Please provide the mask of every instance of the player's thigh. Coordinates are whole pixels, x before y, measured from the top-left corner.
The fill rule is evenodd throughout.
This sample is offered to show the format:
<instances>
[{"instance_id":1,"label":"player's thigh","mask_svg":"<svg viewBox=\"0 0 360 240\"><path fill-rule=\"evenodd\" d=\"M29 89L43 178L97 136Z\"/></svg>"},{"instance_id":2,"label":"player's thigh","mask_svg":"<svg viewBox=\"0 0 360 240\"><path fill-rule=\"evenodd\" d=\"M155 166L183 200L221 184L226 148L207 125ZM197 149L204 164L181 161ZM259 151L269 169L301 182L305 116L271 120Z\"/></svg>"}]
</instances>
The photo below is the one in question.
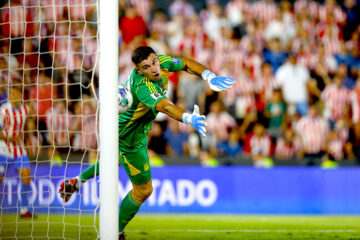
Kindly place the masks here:
<instances>
[{"instance_id":1,"label":"player's thigh","mask_svg":"<svg viewBox=\"0 0 360 240\"><path fill-rule=\"evenodd\" d=\"M139 185L147 184L151 179L151 168L149 163L149 159L146 148L144 147L145 148L141 148L136 152L126 152L120 151L120 159L132 183Z\"/></svg>"}]
</instances>

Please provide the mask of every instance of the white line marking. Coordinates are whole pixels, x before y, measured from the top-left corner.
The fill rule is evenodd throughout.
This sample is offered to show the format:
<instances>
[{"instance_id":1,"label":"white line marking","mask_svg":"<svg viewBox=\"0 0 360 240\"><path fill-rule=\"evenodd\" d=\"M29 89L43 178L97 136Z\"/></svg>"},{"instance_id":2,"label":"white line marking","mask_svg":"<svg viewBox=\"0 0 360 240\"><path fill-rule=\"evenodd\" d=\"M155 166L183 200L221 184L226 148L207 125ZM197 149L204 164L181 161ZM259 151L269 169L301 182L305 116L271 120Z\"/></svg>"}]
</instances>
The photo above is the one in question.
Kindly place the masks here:
<instances>
[{"instance_id":1,"label":"white line marking","mask_svg":"<svg viewBox=\"0 0 360 240\"><path fill-rule=\"evenodd\" d=\"M219 233L223 232L242 233L267 233L272 232L283 233L287 232L304 233L350 233L348 232L356 233L360 230L348 229L326 230L318 229L305 229L301 230L293 229L238 229L240 230L232 229L227 229L229 230L221 229L217 230L211 229L150 229L148 230L127 230L127 232L142 232L146 231L159 232L184 232L205 233Z\"/></svg>"}]
</instances>

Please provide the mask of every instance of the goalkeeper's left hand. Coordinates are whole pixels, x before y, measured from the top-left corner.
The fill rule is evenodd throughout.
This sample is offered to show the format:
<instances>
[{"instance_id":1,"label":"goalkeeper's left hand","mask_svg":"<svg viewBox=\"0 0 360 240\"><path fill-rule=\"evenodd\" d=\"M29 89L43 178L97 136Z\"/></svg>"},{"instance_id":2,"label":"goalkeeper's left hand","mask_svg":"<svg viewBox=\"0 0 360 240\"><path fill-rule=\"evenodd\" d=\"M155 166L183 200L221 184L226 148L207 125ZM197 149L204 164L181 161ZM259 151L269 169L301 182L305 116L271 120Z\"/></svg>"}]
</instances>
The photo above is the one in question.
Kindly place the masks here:
<instances>
[{"instance_id":1,"label":"goalkeeper's left hand","mask_svg":"<svg viewBox=\"0 0 360 240\"><path fill-rule=\"evenodd\" d=\"M208 70L204 70L202 74L202 78L208 82L210 89L217 92L222 91L223 91L230 88L232 84L236 83L234 82L236 81L232 78L226 77L220 77L216 76L216 74Z\"/></svg>"},{"instance_id":2,"label":"goalkeeper's left hand","mask_svg":"<svg viewBox=\"0 0 360 240\"><path fill-rule=\"evenodd\" d=\"M206 134L206 128L207 124L205 121L206 117L204 115L200 115L199 109L198 105L194 105L194 110L192 114L188 113L183 113L182 118L182 122L183 122L194 127L200 134L202 138L205 138Z\"/></svg>"}]
</instances>

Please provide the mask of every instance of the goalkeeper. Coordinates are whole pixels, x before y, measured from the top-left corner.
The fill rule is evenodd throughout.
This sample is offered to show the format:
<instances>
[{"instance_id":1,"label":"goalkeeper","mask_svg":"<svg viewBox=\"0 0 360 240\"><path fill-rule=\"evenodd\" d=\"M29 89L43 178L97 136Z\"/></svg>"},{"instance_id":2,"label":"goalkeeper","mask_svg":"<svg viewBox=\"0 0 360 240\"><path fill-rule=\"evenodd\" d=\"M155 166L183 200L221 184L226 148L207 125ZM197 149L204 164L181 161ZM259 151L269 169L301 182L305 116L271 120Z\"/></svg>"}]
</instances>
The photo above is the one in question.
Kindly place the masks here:
<instances>
[{"instance_id":1,"label":"goalkeeper","mask_svg":"<svg viewBox=\"0 0 360 240\"><path fill-rule=\"evenodd\" d=\"M217 91L222 91L231 87L235 80L231 78L217 76L199 63L191 59L184 57L180 58L162 55L156 55L155 51L151 48L146 46L141 46L134 50L132 56L132 61L135 66L126 84L130 89L133 99L132 105L128 111L118 116L119 130L119 154L120 160L126 171L132 183L133 188L122 201L119 213L119 239L125 239L124 229L127 224L136 214L140 207L153 191L151 177L151 169L147 152L147 136L152 126L152 122L160 111L172 118L194 127L203 138L206 134L206 128L205 116L200 115L198 106L195 104L193 113L187 113L182 109L173 104L165 95L168 85L168 73L182 70L201 76L209 85L212 90ZM70 180L66 180L62 183L59 192L66 203L73 193L78 190L85 181L99 174L99 161L85 170L78 176Z\"/></svg>"}]
</instances>

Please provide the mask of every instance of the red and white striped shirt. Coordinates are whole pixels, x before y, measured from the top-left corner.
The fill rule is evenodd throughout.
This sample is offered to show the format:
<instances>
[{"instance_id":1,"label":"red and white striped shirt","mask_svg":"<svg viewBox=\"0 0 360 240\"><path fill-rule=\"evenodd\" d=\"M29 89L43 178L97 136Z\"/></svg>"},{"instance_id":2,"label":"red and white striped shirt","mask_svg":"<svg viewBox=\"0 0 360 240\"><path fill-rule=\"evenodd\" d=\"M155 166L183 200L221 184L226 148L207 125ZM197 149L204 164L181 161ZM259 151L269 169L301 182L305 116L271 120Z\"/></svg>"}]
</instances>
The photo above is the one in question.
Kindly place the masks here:
<instances>
[{"instance_id":1,"label":"red and white striped shirt","mask_svg":"<svg viewBox=\"0 0 360 240\"><path fill-rule=\"evenodd\" d=\"M350 103L350 94L348 89L344 87L338 88L335 84L331 84L327 86L326 86L324 90L321 95L321 100L324 101L325 105L325 109L329 111L330 114L329 119L334 120L336 120L340 118L345 116L346 112L346 109Z\"/></svg>"},{"instance_id":2,"label":"red and white striped shirt","mask_svg":"<svg viewBox=\"0 0 360 240\"><path fill-rule=\"evenodd\" d=\"M82 122L81 126L82 126L81 132L76 134L74 141L74 146L76 149L80 149L84 150L89 149L96 150L98 145L98 123L96 115L96 113L89 115L85 115L85 113L82 117Z\"/></svg>"},{"instance_id":3,"label":"red and white striped shirt","mask_svg":"<svg viewBox=\"0 0 360 240\"><path fill-rule=\"evenodd\" d=\"M152 5L152 0L129 0L129 1L135 8L138 14L138 15L142 16L145 22L148 22L150 18L151 9Z\"/></svg>"},{"instance_id":4,"label":"red and white striped shirt","mask_svg":"<svg viewBox=\"0 0 360 240\"><path fill-rule=\"evenodd\" d=\"M228 130L236 124L235 119L228 113L224 111L217 115L211 112L208 114L207 119L207 124L208 124L207 128L208 132L213 134L217 133L218 140L223 141L224 141L228 139Z\"/></svg>"},{"instance_id":5,"label":"red and white striped shirt","mask_svg":"<svg viewBox=\"0 0 360 240\"><path fill-rule=\"evenodd\" d=\"M254 83L251 79L244 77L239 77L230 89L229 89L223 93L223 99L226 106L230 106L231 105L236 104L236 112L237 117L244 117L246 113L256 109L256 105L254 93Z\"/></svg>"},{"instance_id":6,"label":"red and white striped shirt","mask_svg":"<svg viewBox=\"0 0 360 240\"><path fill-rule=\"evenodd\" d=\"M284 139L283 138L279 138L276 143L275 154L283 159L289 159L295 157L296 157L296 153L298 153L301 149L301 141L295 137L291 143L286 143Z\"/></svg>"},{"instance_id":7,"label":"red and white striped shirt","mask_svg":"<svg viewBox=\"0 0 360 240\"><path fill-rule=\"evenodd\" d=\"M70 135L69 132L71 128L72 125L73 115L70 111L66 110L59 110L54 107L49 109L46 113L46 121L47 129L53 133L53 139L49 139L49 140L53 140L53 144L59 146L65 146L69 144Z\"/></svg>"},{"instance_id":8,"label":"red and white striped shirt","mask_svg":"<svg viewBox=\"0 0 360 240\"><path fill-rule=\"evenodd\" d=\"M175 0L176 1L173 1L169 7L169 12L170 16L173 16L178 14L183 16L185 17L189 17L193 15L195 11L194 7L189 3L188 2Z\"/></svg>"},{"instance_id":9,"label":"red and white striped shirt","mask_svg":"<svg viewBox=\"0 0 360 240\"><path fill-rule=\"evenodd\" d=\"M344 153L343 151L344 147L344 144L342 140L340 139L335 139L329 142L328 143L327 149L329 154L331 154L333 156L335 160L339 160L343 157Z\"/></svg>"},{"instance_id":10,"label":"red and white striped shirt","mask_svg":"<svg viewBox=\"0 0 360 240\"><path fill-rule=\"evenodd\" d=\"M2 134L6 137L14 137L22 135L26 121L26 118L28 114L28 106L22 105L18 108L13 108L9 102L2 105L0 109L0 123ZM6 144L7 149L1 149L4 151L3 155L13 158L17 158L26 155L26 151L23 143L18 143L11 141L4 140L0 140L1 144L2 145Z\"/></svg>"},{"instance_id":11,"label":"red and white striped shirt","mask_svg":"<svg viewBox=\"0 0 360 240\"><path fill-rule=\"evenodd\" d=\"M346 19L346 15L342 9L340 7L336 6L328 6L324 5L320 7L319 12L320 21L325 22L327 21L329 15L332 14L336 23L340 24L344 23Z\"/></svg>"},{"instance_id":12,"label":"red and white striped shirt","mask_svg":"<svg viewBox=\"0 0 360 240\"><path fill-rule=\"evenodd\" d=\"M359 122L360 120L360 90L359 88L355 88L357 89L352 90L350 94L351 103L352 111L352 120L354 124Z\"/></svg>"},{"instance_id":13,"label":"red and white striped shirt","mask_svg":"<svg viewBox=\"0 0 360 240\"><path fill-rule=\"evenodd\" d=\"M26 12L25 7L18 4L6 4L3 8L1 12L1 26L3 34L7 36L18 37L24 37L25 35L25 23L27 19L26 18Z\"/></svg>"},{"instance_id":14,"label":"red and white striped shirt","mask_svg":"<svg viewBox=\"0 0 360 240\"><path fill-rule=\"evenodd\" d=\"M326 137L329 131L329 126L327 121L321 117L317 117L313 118L309 116L303 116L298 122L295 126L295 131L301 136L302 140L302 144L304 148L305 153L314 154L318 153L324 149Z\"/></svg>"},{"instance_id":15,"label":"red and white striped shirt","mask_svg":"<svg viewBox=\"0 0 360 240\"><path fill-rule=\"evenodd\" d=\"M254 134L254 135L251 136L249 140L249 149L251 154L254 155L260 155L266 157L270 156L271 152L271 140L270 136L266 134L260 137L259 137Z\"/></svg>"},{"instance_id":16,"label":"red and white striped shirt","mask_svg":"<svg viewBox=\"0 0 360 240\"><path fill-rule=\"evenodd\" d=\"M65 12L67 4L67 0L55 0L57 1L51 0L41 0L41 6L45 14L45 19L43 20L50 21L59 21L63 16Z\"/></svg>"},{"instance_id":17,"label":"red and white striped shirt","mask_svg":"<svg viewBox=\"0 0 360 240\"><path fill-rule=\"evenodd\" d=\"M87 13L88 13L90 9L96 7L96 3L95 0L68 0L69 2L68 7L70 11L70 19L73 20L86 20Z\"/></svg>"},{"instance_id":18,"label":"red and white striped shirt","mask_svg":"<svg viewBox=\"0 0 360 240\"><path fill-rule=\"evenodd\" d=\"M317 17L319 13L319 4L316 2L312 0L297 0L296 2L295 0L294 7L295 13L298 14L304 11L305 11L313 18L317 18Z\"/></svg>"},{"instance_id":19,"label":"red and white striped shirt","mask_svg":"<svg viewBox=\"0 0 360 240\"><path fill-rule=\"evenodd\" d=\"M260 19L266 23L271 21L271 20L275 19L276 15L279 14L279 10L276 4L272 2L268 2L258 1L254 3L253 4L251 8L252 16L256 18Z\"/></svg>"},{"instance_id":20,"label":"red and white striped shirt","mask_svg":"<svg viewBox=\"0 0 360 240\"><path fill-rule=\"evenodd\" d=\"M324 37L322 40L323 43L325 47L326 53L328 55L333 55L340 52L341 48L341 42L336 38L331 38Z\"/></svg>"},{"instance_id":21,"label":"red and white striped shirt","mask_svg":"<svg viewBox=\"0 0 360 240\"><path fill-rule=\"evenodd\" d=\"M277 87L274 76L271 76L267 78L260 76L256 79L255 85L255 89L256 93L263 94L264 94L265 98L265 101L270 101L272 97L274 89L277 88Z\"/></svg>"}]
</instances>

